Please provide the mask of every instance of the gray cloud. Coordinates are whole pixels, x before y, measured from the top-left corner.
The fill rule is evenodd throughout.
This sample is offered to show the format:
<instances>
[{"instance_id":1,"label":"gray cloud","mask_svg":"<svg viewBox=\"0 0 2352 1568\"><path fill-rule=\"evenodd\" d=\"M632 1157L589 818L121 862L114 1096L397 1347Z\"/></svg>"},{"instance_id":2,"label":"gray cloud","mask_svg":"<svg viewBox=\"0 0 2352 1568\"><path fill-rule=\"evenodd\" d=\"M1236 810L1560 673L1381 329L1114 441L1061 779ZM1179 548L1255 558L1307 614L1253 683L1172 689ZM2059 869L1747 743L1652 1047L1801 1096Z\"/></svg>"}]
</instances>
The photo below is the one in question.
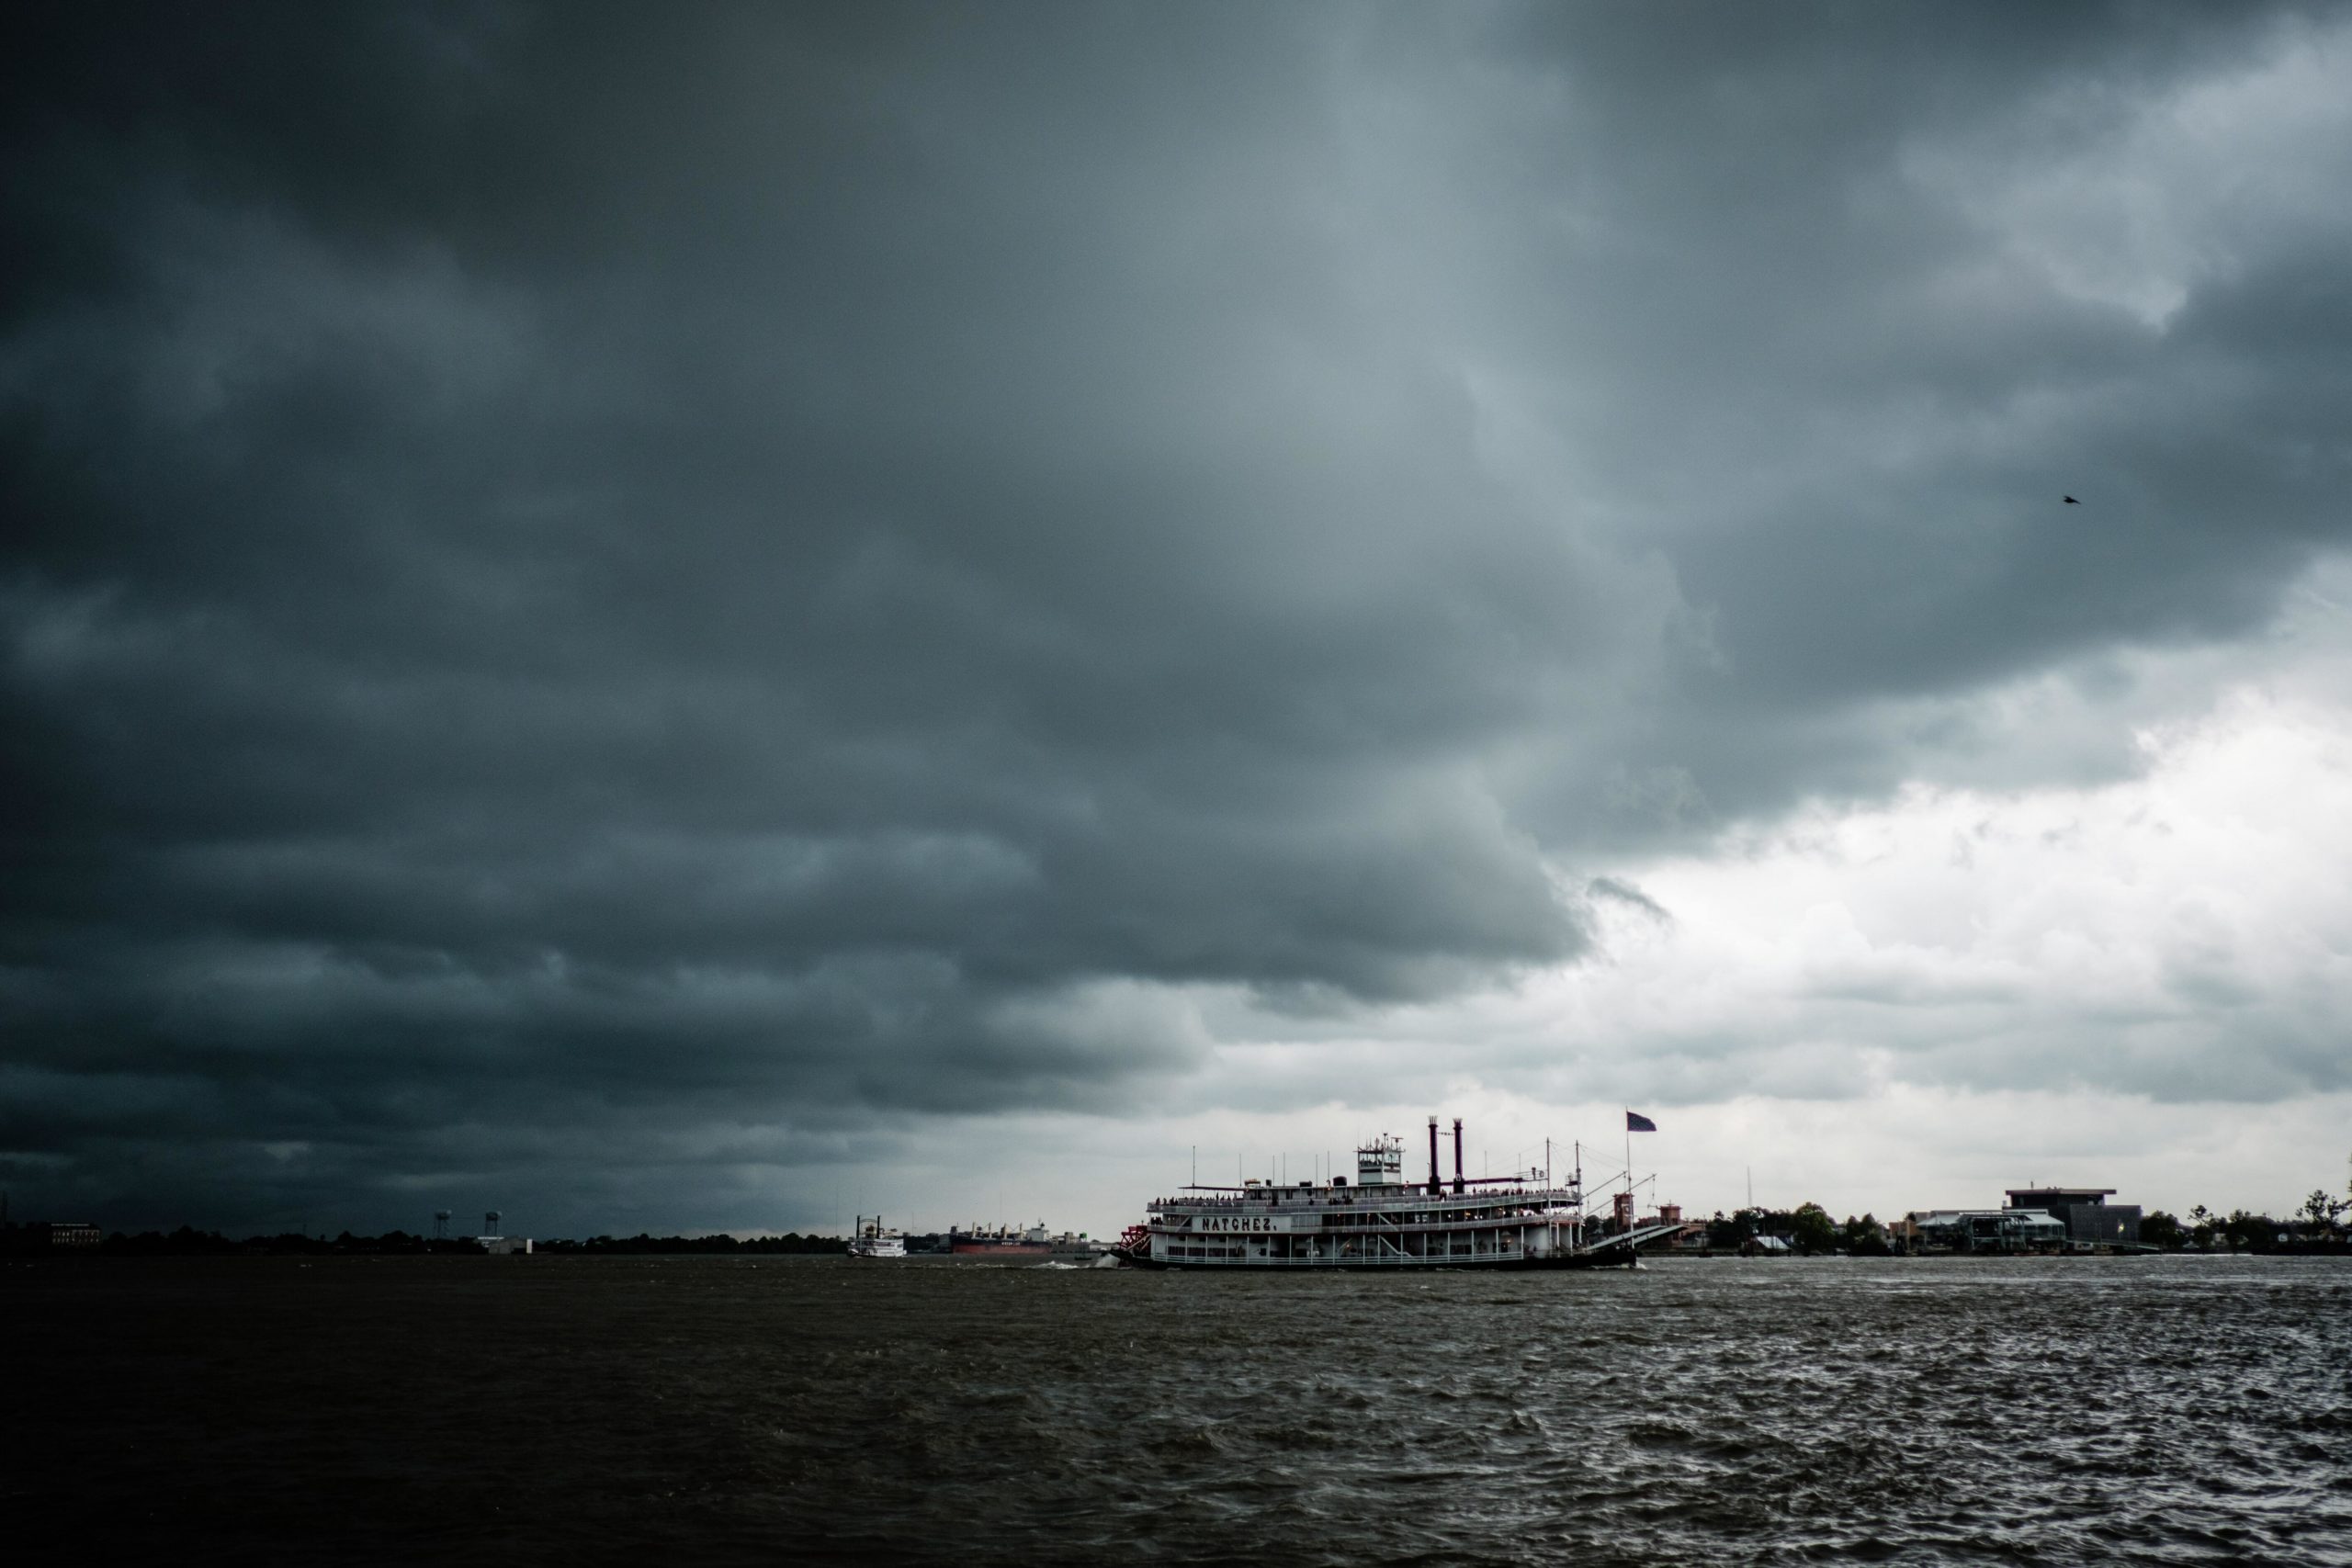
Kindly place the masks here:
<instances>
[{"instance_id":1,"label":"gray cloud","mask_svg":"<svg viewBox=\"0 0 2352 1568\"><path fill-rule=\"evenodd\" d=\"M802 1160L830 1118L1136 1104L1204 1059L1182 987L1236 987L1295 1015L1430 1001L1587 952L1589 914L1556 878L1824 794L1869 796L1952 759L1957 707L1987 684L2114 648L2241 637L2343 528L2345 147L2303 148L2302 178L2214 198L2163 135L2164 107L2343 46L2324 12L1729 18L1717 12L702 11L654 20L628 8L336 11L261 6L118 26L69 6L11 15L0 437L13 521L0 587L7 891L0 932L10 1168L134 1222L404 1203L451 1170L540 1171L576 1229L616 1202L735 1224L761 1214L693 1209L706 1167ZM2142 181L2138 217L2061 197L2120 170ZM2080 750L2013 759L2021 774L2085 767Z\"/></svg>"}]
</instances>

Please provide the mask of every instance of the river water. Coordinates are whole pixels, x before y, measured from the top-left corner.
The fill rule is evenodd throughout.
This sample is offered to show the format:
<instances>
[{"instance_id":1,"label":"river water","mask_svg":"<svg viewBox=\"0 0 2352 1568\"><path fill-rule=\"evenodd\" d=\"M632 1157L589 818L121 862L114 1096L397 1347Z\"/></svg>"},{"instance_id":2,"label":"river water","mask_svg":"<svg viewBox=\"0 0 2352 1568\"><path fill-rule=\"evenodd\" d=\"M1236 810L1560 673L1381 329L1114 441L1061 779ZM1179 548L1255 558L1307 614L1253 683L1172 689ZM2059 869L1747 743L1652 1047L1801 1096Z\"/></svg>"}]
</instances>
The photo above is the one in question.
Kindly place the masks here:
<instances>
[{"instance_id":1,"label":"river water","mask_svg":"<svg viewBox=\"0 0 2352 1568\"><path fill-rule=\"evenodd\" d=\"M1632 1272L1395 1277L1195 1276L805 1259L523 1258L62 1260L0 1267L0 1326L10 1352L4 1525L28 1560L131 1548L160 1561L634 1561L929 1563L2352 1563L2352 1264L2344 1259L1671 1260Z\"/></svg>"}]
</instances>

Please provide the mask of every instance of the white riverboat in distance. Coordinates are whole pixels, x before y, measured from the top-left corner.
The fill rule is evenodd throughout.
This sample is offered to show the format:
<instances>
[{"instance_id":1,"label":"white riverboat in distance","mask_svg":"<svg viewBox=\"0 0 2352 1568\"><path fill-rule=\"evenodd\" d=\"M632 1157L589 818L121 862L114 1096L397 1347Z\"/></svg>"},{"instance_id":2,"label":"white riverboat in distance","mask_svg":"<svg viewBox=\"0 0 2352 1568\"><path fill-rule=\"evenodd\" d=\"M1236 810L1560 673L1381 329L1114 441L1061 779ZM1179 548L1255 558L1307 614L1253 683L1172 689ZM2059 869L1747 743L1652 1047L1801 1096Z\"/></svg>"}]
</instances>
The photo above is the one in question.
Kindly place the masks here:
<instances>
[{"instance_id":1,"label":"white riverboat in distance","mask_svg":"<svg viewBox=\"0 0 2352 1568\"><path fill-rule=\"evenodd\" d=\"M1544 1171L1466 1180L1462 1172L1462 1122L1453 1120L1453 1176L1449 1183L1438 1175L1438 1118L1430 1117L1428 1181L1408 1184L1402 1177L1402 1140L1384 1134L1358 1149L1356 1181L1335 1176L1327 1182L1286 1183L1247 1180L1239 1188L1191 1186L1150 1204L1148 1221L1129 1228L1117 1251L1123 1262L1152 1269L1354 1269L1582 1268L1633 1265L1641 1244L1679 1231L1679 1224L1634 1224L1632 1190L1616 1193L1607 1218L1588 1215L1580 1169L1558 1185Z\"/></svg>"},{"instance_id":2,"label":"white riverboat in distance","mask_svg":"<svg viewBox=\"0 0 2352 1568\"><path fill-rule=\"evenodd\" d=\"M880 1215L874 1216L870 1222L865 1216L859 1215L847 1248L851 1258L883 1260L905 1258L908 1255L903 1233L883 1229Z\"/></svg>"}]
</instances>

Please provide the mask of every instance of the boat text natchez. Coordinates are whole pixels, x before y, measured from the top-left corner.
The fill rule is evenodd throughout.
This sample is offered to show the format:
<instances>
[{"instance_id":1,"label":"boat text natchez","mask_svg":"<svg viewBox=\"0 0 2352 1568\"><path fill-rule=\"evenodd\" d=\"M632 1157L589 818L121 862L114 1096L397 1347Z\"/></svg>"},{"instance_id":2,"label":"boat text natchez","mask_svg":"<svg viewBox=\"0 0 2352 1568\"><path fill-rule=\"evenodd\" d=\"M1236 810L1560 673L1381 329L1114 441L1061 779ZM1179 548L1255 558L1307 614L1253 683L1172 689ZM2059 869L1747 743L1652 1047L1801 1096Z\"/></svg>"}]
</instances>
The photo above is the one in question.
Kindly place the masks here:
<instances>
[{"instance_id":1,"label":"boat text natchez","mask_svg":"<svg viewBox=\"0 0 2352 1568\"><path fill-rule=\"evenodd\" d=\"M1158 1269L1537 1269L1632 1265L1642 1243L1676 1232L1679 1224L1634 1225L1632 1190L1616 1193L1607 1218L1587 1214L1580 1168L1556 1186L1547 1171L1465 1179L1462 1172L1462 1122L1453 1120L1453 1175L1449 1184L1438 1175L1438 1118L1430 1118L1429 1180L1408 1185L1402 1177L1403 1141L1392 1134L1378 1135L1357 1151L1357 1177L1296 1184L1247 1180L1240 1188L1189 1186L1181 1196L1153 1201L1147 1224L1130 1226L1118 1249L1123 1262Z\"/></svg>"}]
</instances>

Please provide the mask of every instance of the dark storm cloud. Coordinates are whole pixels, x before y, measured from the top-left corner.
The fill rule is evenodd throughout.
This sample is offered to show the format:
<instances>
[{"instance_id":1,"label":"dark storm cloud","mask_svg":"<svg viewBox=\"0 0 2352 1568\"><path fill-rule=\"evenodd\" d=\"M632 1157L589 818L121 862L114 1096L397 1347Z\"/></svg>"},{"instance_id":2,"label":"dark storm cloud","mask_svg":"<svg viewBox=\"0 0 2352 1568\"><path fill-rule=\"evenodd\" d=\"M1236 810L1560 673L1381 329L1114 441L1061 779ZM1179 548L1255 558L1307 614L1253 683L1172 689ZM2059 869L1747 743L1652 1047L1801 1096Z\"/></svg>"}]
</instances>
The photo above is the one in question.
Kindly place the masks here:
<instances>
[{"instance_id":1,"label":"dark storm cloud","mask_svg":"<svg viewBox=\"0 0 2352 1568\"><path fill-rule=\"evenodd\" d=\"M1815 790L1883 788L1917 760L1868 705L1960 691L2109 643L2228 635L2261 622L2287 577L2341 522L2341 218L2269 201L2159 324L2014 262L2007 183L2048 162L2102 158L2140 105L2294 49L2313 24L2267 16L1844 17L1835 30L1697 11L698 10L16 11L10 20L0 435L13 516L5 582L7 1095L0 1149L54 1190L161 1218L168 1192L424 1191L454 1171L632 1169L683 1195L715 1161L806 1158L808 1124L853 1107L1118 1106L1206 1049L1158 984L1241 987L1287 1009L1422 998L1582 951L1582 919L1546 863L1685 835Z\"/></svg>"}]
</instances>

